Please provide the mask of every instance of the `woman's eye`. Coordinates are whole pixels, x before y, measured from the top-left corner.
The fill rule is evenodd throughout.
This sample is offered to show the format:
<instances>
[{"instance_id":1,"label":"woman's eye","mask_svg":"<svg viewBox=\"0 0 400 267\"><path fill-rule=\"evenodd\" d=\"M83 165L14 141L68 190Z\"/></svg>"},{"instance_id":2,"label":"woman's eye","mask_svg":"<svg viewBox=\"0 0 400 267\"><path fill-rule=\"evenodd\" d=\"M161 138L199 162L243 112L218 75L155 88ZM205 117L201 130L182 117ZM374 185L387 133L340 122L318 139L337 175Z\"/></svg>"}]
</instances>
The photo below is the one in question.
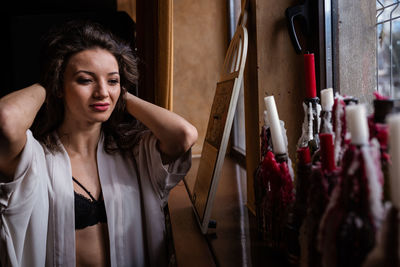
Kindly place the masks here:
<instances>
[{"instance_id":1,"label":"woman's eye","mask_svg":"<svg viewBox=\"0 0 400 267\"><path fill-rule=\"evenodd\" d=\"M78 78L78 80L77 80L79 84L85 84L83 85L91 83L93 81L91 79L83 78Z\"/></svg>"},{"instance_id":2,"label":"woman's eye","mask_svg":"<svg viewBox=\"0 0 400 267\"><path fill-rule=\"evenodd\" d=\"M109 82L110 85L115 85L119 84L119 80L117 79L113 79L109 80Z\"/></svg>"}]
</instances>

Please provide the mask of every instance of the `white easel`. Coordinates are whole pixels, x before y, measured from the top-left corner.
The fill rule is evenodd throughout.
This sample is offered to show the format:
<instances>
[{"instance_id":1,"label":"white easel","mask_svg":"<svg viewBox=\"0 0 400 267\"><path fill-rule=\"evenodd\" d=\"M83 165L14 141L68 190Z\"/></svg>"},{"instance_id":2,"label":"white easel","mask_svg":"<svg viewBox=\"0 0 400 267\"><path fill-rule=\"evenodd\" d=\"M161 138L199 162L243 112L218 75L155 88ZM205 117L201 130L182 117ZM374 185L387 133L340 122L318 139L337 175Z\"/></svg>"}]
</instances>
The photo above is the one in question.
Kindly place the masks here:
<instances>
[{"instance_id":1,"label":"white easel","mask_svg":"<svg viewBox=\"0 0 400 267\"><path fill-rule=\"evenodd\" d=\"M246 1L242 6L242 10L236 31L230 43L225 59L222 71L218 82L213 102L205 139L203 147L198 171L193 191L191 198L196 216L201 229L202 233L206 235L208 229L212 207L226 151L240 90L243 85L243 76L247 53L248 45L248 39L247 30L245 27L247 20Z\"/></svg>"}]
</instances>

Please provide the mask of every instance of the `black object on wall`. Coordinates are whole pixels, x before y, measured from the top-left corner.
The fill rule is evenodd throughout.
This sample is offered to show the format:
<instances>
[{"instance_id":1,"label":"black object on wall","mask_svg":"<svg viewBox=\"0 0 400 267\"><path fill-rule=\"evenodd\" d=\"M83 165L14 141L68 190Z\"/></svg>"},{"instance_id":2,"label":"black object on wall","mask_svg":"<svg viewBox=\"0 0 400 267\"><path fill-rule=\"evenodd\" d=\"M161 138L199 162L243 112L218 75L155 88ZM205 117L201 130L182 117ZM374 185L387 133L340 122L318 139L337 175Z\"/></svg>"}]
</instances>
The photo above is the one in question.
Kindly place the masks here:
<instances>
[{"instance_id":1,"label":"black object on wall","mask_svg":"<svg viewBox=\"0 0 400 267\"><path fill-rule=\"evenodd\" d=\"M303 0L303 4L300 4L287 8L285 12L288 28L290 38L296 53L300 54L308 52L315 53L316 59L316 66L317 88L321 89L326 88L335 87L333 79L335 72L333 69L333 63L334 59L332 51L332 38L334 38L335 34L332 27L332 9L333 11L335 6L333 3L338 1L326 0ZM298 27L294 27L296 23Z\"/></svg>"}]
</instances>

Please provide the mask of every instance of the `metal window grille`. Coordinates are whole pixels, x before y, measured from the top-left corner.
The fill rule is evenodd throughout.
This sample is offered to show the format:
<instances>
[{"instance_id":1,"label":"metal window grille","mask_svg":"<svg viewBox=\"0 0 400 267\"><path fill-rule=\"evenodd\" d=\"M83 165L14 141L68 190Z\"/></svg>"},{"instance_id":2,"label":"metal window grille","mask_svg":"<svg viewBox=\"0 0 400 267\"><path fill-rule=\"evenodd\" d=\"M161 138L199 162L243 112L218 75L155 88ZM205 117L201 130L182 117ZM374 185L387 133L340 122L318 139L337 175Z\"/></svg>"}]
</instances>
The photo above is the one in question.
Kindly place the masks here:
<instances>
[{"instance_id":1,"label":"metal window grille","mask_svg":"<svg viewBox=\"0 0 400 267\"><path fill-rule=\"evenodd\" d=\"M376 8L377 12L376 19L376 62L377 66L376 71L377 89L380 94L394 98L400 98L400 0L376 0Z\"/></svg>"}]
</instances>

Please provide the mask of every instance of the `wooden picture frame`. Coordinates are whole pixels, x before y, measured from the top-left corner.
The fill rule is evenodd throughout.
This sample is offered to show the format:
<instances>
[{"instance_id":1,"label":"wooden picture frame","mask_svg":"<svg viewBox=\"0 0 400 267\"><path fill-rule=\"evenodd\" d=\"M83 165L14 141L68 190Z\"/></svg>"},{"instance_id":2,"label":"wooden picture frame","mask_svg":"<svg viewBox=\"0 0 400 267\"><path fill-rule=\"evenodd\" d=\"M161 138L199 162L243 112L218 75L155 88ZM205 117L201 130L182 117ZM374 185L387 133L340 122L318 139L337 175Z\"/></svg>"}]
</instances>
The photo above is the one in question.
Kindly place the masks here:
<instances>
[{"instance_id":1,"label":"wooden picture frame","mask_svg":"<svg viewBox=\"0 0 400 267\"><path fill-rule=\"evenodd\" d=\"M209 226L210 217L213 203L226 151L237 103L240 90L243 84L243 74L247 55L248 41L247 31L244 26L247 16L246 12L242 12L237 29L228 49L219 81L218 81L209 119L205 140L203 146L199 167L194 187L192 193L188 188L187 182L185 181L193 206L196 217L203 234L207 233Z\"/></svg>"}]
</instances>

